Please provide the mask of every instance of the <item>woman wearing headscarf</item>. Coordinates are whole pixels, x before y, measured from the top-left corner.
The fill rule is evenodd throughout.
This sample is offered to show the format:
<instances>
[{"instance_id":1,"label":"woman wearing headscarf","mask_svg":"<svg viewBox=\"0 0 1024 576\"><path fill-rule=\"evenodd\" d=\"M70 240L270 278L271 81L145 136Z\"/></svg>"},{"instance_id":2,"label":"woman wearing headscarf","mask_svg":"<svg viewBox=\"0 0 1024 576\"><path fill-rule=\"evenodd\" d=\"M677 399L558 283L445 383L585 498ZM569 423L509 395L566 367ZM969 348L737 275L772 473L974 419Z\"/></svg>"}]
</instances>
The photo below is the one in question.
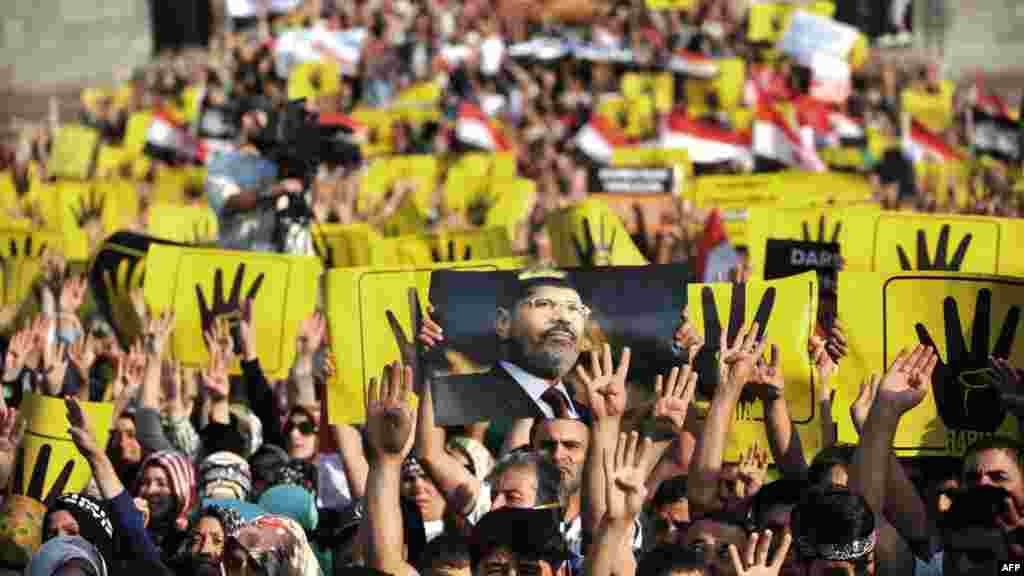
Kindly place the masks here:
<instances>
[{"instance_id":1,"label":"woman wearing headscarf","mask_svg":"<svg viewBox=\"0 0 1024 576\"><path fill-rule=\"evenodd\" d=\"M215 499L222 498L235 499L243 501L248 500L252 486L252 477L248 462L240 456L231 452L217 452L206 457L199 466L199 492L201 498Z\"/></svg>"},{"instance_id":2,"label":"woman wearing headscarf","mask_svg":"<svg viewBox=\"0 0 1024 576\"><path fill-rule=\"evenodd\" d=\"M176 551L181 541L185 537L188 524L187 518L195 499L196 481L192 464L184 454L172 451L162 451L150 455L142 464L135 491L136 497L145 503L139 503L146 508L144 515L148 512L147 531L165 559Z\"/></svg>"},{"instance_id":3,"label":"woman wearing headscarf","mask_svg":"<svg viewBox=\"0 0 1024 576\"><path fill-rule=\"evenodd\" d=\"M228 576L239 576L243 574L255 572L270 576L321 576L322 572L302 529L294 520L280 516L266 515L243 525L236 536L229 539L225 548L224 567Z\"/></svg>"},{"instance_id":4,"label":"woman wearing headscarf","mask_svg":"<svg viewBox=\"0 0 1024 576\"><path fill-rule=\"evenodd\" d=\"M61 536L81 536L94 545L108 566L113 566L116 559L114 526L107 503L84 494L65 494L56 499L43 518L44 541Z\"/></svg>"},{"instance_id":5,"label":"woman wearing headscarf","mask_svg":"<svg viewBox=\"0 0 1024 576\"><path fill-rule=\"evenodd\" d=\"M44 543L32 558L25 572L25 576L52 576L58 573L64 575L107 576L109 572L107 565L98 549L81 536L59 536Z\"/></svg>"},{"instance_id":6,"label":"woman wearing headscarf","mask_svg":"<svg viewBox=\"0 0 1024 576\"><path fill-rule=\"evenodd\" d=\"M230 538L236 535L243 522L237 510L215 505L206 505L194 519L187 538L182 544L171 563L178 574L193 576L220 576L221 572L225 542Z\"/></svg>"}]
</instances>

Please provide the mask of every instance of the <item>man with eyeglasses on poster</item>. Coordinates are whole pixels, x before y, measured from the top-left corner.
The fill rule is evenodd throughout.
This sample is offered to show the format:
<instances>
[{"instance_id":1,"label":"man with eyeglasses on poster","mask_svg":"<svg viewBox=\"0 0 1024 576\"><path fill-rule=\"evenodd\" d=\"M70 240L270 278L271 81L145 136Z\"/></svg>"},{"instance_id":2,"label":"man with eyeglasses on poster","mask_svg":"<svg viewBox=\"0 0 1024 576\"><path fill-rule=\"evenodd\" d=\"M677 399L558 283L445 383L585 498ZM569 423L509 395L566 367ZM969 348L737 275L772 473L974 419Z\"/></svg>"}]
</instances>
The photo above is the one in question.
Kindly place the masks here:
<instances>
[{"instance_id":1,"label":"man with eyeglasses on poster","mask_svg":"<svg viewBox=\"0 0 1024 576\"><path fill-rule=\"evenodd\" d=\"M444 402L448 407L447 414L458 414L462 422L441 422L442 425L456 425L491 420L496 413L509 418L569 419L590 421L589 409L584 405L577 404L563 380L576 364L580 354L584 331L590 312L577 290L561 273L521 274L506 291L497 309L495 332L500 343L500 360L485 374L448 376L446 389L457 393L444 395L443 399L435 398L435 405ZM425 318L420 340L430 349L444 340L440 327L429 318Z\"/></svg>"}]
</instances>

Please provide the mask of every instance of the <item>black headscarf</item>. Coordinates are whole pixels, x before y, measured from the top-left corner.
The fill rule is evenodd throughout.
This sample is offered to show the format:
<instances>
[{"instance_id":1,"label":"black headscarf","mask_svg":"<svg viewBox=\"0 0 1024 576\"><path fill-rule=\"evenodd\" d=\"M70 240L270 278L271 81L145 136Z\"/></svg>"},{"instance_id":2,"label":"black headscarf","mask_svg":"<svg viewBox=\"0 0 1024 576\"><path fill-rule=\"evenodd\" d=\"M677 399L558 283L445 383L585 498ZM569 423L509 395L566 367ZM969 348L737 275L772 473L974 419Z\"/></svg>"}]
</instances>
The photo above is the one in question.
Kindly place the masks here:
<instances>
[{"instance_id":1,"label":"black headscarf","mask_svg":"<svg viewBox=\"0 0 1024 576\"><path fill-rule=\"evenodd\" d=\"M66 494L57 498L44 517L43 522L44 531L48 529L50 520L53 514L62 510L70 513L77 523L79 528L79 535L94 545L103 557L108 566L113 565L116 559L114 552L114 530L109 509L106 503L84 494Z\"/></svg>"}]
</instances>

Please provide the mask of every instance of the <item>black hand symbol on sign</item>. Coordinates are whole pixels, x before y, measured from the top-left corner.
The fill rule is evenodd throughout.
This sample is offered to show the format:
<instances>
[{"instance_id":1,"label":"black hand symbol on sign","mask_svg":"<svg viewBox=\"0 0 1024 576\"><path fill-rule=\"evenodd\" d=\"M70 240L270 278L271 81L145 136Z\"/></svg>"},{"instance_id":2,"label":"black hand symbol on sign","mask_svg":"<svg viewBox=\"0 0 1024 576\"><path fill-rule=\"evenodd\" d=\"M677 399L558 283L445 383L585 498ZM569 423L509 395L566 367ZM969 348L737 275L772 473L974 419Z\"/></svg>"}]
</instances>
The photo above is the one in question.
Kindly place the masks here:
<instances>
[{"instance_id":1,"label":"black hand symbol on sign","mask_svg":"<svg viewBox=\"0 0 1024 576\"><path fill-rule=\"evenodd\" d=\"M44 444L39 450L30 480L23 494L21 490L24 483L25 463L26 451L24 446L20 447L17 454L12 487L12 493L26 496L44 504L48 508L52 506L56 498L63 494L74 468L75 463L72 459L66 462L51 489L44 496L43 491L52 453L52 447L48 444Z\"/></svg>"},{"instance_id":2,"label":"black hand symbol on sign","mask_svg":"<svg viewBox=\"0 0 1024 576\"><path fill-rule=\"evenodd\" d=\"M9 253L0 255L0 269L3 273L4 290L2 303L10 303L19 304L24 295L19 293L20 288L27 287L29 283L27 279L18 277L27 271L19 265L41 259L47 248L45 243L40 243L36 252L32 235L27 235L24 240L24 244L20 249L17 239L11 238L9 244Z\"/></svg>"},{"instance_id":3,"label":"black hand symbol on sign","mask_svg":"<svg viewBox=\"0 0 1024 576\"><path fill-rule=\"evenodd\" d=\"M215 272L212 305L208 306L207 301L200 285L196 284L195 288L200 312L202 328L204 334L212 330L215 319L225 316L229 318L231 325L232 338L235 343L236 353L241 353L241 339L238 331L242 310L242 301L241 294L246 264L240 263L236 271L230 295L225 299L223 284L223 271L219 267ZM265 273L260 273L247 292L245 300L254 300L265 278Z\"/></svg>"},{"instance_id":4,"label":"black hand symbol on sign","mask_svg":"<svg viewBox=\"0 0 1024 576\"><path fill-rule=\"evenodd\" d=\"M455 240L449 240L448 243L447 259L445 259L440 251L436 248L431 248L432 255L435 262L453 262L458 261L456 254ZM467 261L472 259L472 250L471 246L467 245L464 248L462 261L463 260Z\"/></svg>"},{"instance_id":5,"label":"black hand symbol on sign","mask_svg":"<svg viewBox=\"0 0 1024 576\"><path fill-rule=\"evenodd\" d=\"M951 296L944 299L944 313L947 348L945 361L940 360L932 376L933 391L938 413L947 429L993 432L998 429L1006 415L1006 409L1000 401L1000 394L996 384L997 376L990 364L989 340L991 327L991 290L982 288L978 293L975 316L971 332L972 343L969 351L965 342L957 303ZM991 356L1004 359L1008 358L1020 317L1020 306L1013 306L1008 312ZM935 344L926 327L921 323L916 323L916 329L920 343L934 348Z\"/></svg>"},{"instance_id":6,"label":"black hand symbol on sign","mask_svg":"<svg viewBox=\"0 0 1024 576\"><path fill-rule=\"evenodd\" d=\"M918 230L917 237L917 267L913 268L909 259L902 246L896 246L902 270L909 271L913 270L924 271L959 271L965 258L967 250L972 240L972 234L966 234L959 244L951 260L946 261L949 245L950 225L946 224L940 230L934 261L929 255L926 236L924 230Z\"/></svg>"},{"instance_id":7,"label":"black hand symbol on sign","mask_svg":"<svg viewBox=\"0 0 1024 576\"><path fill-rule=\"evenodd\" d=\"M705 398L711 398L719 383L718 357L722 332L722 325L719 318L713 290L709 287L704 287L701 292L704 323L704 347L697 356L696 365L699 371L698 390ZM746 284L732 284L732 291L728 330L726 334L727 345L731 346L746 322L745 314L746 308ZM762 296L753 321L758 324L757 341L763 341L775 302L776 294L776 287L768 287Z\"/></svg>"},{"instance_id":8,"label":"black hand symbol on sign","mask_svg":"<svg viewBox=\"0 0 1024 576\"><path fill-rule=\"evenodd\" d=\"M818 239L814 240L811 235L810 230L809 223L805 221L802 223L803 233L803 241L810 242L816 241L820 243L837 243L842 226L841 222L836 223L830 240L826 239L826 223L825 216L823 215L819 218L818 227Z\"/></svg>"},{"instance_id":9,"label":"black hand symbol on sign","mask_svg":"<svg viewBox=\"0 0 1024 576\"><path fill-rule=\"evenodd\" d=\"M595 239L589 218L583 218L583 230L586 246L584 247L576 236L572 238L579 262L581 266L612 266L612 256L617 230L613 227L611 233L611 238L605 244L607 215L601 215L598 239Z\"/></svg>"},{"instance_id":10,"label":"black hand symbol on sign","mask_svg":"<svg viewBox=\"0 0 1024 576\"><path fill-rule=\"evenodd\" d=\"M325 270L334 268L336 263L334 247L329 244L325 238L319 237L320 238L314 237L314 241L312 244L315 255L320 259Z\"/></svg>"},{"instance_id":11,"label":"black hand symbol on sign","mask_svg":"<svg viewBox=\"0 0 1024 576\"><path fill-rule=\"evenodd\" d=\"M91 187L87 195L80 196L77 209L73 208L72 211L79 228L83 228L93 221L101 218L104 207L105 198L95 187Z\"/></svg>"}]
</instances>

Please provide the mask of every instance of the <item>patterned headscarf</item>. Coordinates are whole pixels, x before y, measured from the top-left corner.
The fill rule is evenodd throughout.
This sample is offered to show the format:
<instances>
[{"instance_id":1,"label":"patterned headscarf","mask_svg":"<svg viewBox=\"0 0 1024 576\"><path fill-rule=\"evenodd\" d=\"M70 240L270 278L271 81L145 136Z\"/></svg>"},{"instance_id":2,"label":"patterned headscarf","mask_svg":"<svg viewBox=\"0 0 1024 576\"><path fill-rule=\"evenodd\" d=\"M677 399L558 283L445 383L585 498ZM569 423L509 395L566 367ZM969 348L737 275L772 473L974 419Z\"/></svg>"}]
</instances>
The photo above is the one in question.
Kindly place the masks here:
<instances>
[{"instance_id":1,"label":"patterned headscarf","mask_svg":"<svg viewBox=\"0 0 1024 576\"><path fill-rule=\"evenodd\" d=\"M308 542L305 532L294 520L280 516L266 515L244 524L237 535L232 540L250 556L267 576L320 576L321 572L319 564Z\"/></svg>"},{"instance_id":2,"label":"patterned headscarf","mask_svg":"<svg viewBox=\"0 0 1024 576\"><path fill-rule=\"evenodd\" d=\"M195 501L196 481L194 469L188 457L177 451L167 450L154 453L147 457L140 468L138 477L136 481L137 487L141 485L146 469L153 465L161 466L168 476L171 492L177 499L178 509L176 520L179 529L184 530L188 525L188 515Z\"/></svg>"},{"instance_id":3,"label":"patterned headscarf","mask_svg":"<svg viewBox=\"0 0 1024 576\"><path fill-rule=\"evenodd\" d=\"M43 520L43 530L47 529L51 516L58 511L66 511L74 518L79 527L79 534L94 545L108 563L114 561L114 530L107 505L103 502L86 495L73 493L60 496L48 510Z\"/></svg>"},{"instance_id":4,"label":"patterned headscarf","mask_svg":"<svg viewBox=\"0 0 1024 576\"><path fill-rule=\"evenodd\" d=\"M25 576L51 576L64 565L73 560L79 560L84 561L90 565L97 576L107 576L108 572L106 564L97 548L80 536L61 536L47 541L32 558L25 572Z\"/></svg>"},{"instance_id":5,"label":"patterned headscarf","mask_svg":"<svg viewBox=\"0 0 1024 576\"><path fill-rule=\"evenodd\" d=\"M247 500L252 486L252 478L248 462L240 456L231 452L218 452L212 454L202 461L199 468L200 486L200 496L205 497L213 497L208 491L216 486L229 488L236 499Z\"/></svg>"}]
</instances>

